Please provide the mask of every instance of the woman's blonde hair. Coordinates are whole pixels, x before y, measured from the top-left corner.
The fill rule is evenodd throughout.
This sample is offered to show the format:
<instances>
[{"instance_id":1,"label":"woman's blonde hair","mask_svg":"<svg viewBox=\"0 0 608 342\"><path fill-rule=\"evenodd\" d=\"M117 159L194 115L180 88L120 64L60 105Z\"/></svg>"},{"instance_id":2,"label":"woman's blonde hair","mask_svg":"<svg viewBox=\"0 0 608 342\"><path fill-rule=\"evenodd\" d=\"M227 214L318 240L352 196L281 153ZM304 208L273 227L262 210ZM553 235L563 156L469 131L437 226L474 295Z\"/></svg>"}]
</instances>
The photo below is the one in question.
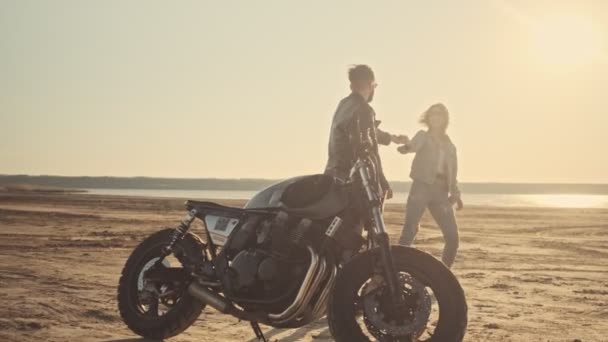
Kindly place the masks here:
<instances>
[{"instance_id":1,"label":"woman's blonde hair","mask_svg":"<svg viewBox=\"0 0 608 342\"><path fill-rule=\"evenodd\" d=\"M427 126L429 126L429 119L431 115L442 115L445 117L446 121L446 127L449 122L449 112L447 108L444 104L440 103L437 103L432 105L424 112L423 112L420 118L419 122L426 125Z\"/></svg>"}]
</instances>

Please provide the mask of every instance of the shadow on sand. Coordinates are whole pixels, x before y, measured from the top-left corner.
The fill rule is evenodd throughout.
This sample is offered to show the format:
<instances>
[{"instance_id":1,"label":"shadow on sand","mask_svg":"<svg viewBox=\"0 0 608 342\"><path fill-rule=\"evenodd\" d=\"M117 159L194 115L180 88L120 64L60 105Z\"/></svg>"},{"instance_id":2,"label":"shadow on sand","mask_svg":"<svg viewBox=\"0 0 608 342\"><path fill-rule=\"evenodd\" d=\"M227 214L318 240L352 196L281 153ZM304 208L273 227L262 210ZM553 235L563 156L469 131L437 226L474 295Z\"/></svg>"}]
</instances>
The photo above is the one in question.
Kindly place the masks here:
<instances>
[{"instance_id":1,"label":"shadow on sand","mask_svg":"<svg viewBox=\"0 0 608 342\"><path fill-rule=\"evenodd\" d=\"M319 328L314 326L306 326L296 329L282 329L274 328L264 333L265 336L268 341L273 342L277 341L282 342L296 342L303 338L312 330ZM314 335L319 337L313 337L319 341L333 341L330 334L328 326L324 328L324 329ZM292 331L292 333L279 339L274 339L273 337L279 334L281 334L288 331ZM258 338L253 338L246 342L259 342Z\"/></svg>"},{"instance_id":2,"label":"shadow on sand","mask_svg":"<svg viewBox=\"0 0 608 342\"><path fill-rule=\"evenodd\" d=\"M99 342L159 342L163 340L158 340L143 338L123 338L119 339L105 340Z\"/></svg>"}]
</instances>

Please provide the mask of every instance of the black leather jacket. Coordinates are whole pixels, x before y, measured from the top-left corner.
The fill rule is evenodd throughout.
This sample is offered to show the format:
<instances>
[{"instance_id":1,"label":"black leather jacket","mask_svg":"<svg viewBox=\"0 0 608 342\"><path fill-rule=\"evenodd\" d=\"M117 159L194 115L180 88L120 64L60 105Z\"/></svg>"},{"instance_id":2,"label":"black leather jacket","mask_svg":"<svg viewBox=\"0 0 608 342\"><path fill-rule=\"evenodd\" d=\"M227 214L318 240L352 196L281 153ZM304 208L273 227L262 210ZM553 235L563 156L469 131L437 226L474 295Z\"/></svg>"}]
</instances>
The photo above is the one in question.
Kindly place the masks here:
<instances>
[{"instance_id":1,"label":"black leather jacket","mask_svg":"<svg viewBox=\"0 0 608 342\"><path fill-rule=\"evenodd\" d=\"M378 151L378 144L387 145L391 142L391 135L376 128L381 123L375 119L375 113L372 107L359 94L351 93L348 97L344 98L339 104L334 115L331 128L328 150L328 160L325 173L344 180L348 178L350 170L356 160L356 157L362 148L370 147L376 156L381 185L384 190L389 189L389 185L384 175Z\"/></svg>"}]
</instances>

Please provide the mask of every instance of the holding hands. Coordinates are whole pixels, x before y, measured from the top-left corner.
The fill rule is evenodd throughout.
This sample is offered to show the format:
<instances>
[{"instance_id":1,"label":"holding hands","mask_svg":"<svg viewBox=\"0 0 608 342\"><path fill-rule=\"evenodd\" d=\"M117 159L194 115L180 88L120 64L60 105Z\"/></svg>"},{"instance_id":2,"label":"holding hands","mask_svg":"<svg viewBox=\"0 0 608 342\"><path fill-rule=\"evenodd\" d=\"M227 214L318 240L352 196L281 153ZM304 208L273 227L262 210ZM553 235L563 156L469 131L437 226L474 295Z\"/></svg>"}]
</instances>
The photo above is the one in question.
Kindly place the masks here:
<instances>
[{"instance_id":1,"label":"holding hands","mask_svg":"<svg viewBox=\"0 0 608 342\"><path fill-rule=\"evenodd\" d=\"M391 142L395 143L396 144L408 144L410 140L406 135L391 135Z\"/></svg>"},{"instance_id":2,"label":"holding hands","mask_svg":"<svg viewBox=\"0 0 608 342\"><path fill-rule=\"evenodd\" d=\"M410 141L409 137L405 135L391 135L391 142L392 142L396 144L403 145L397 148L398 151L403 154L408 153L408 145Z\"/></svg>"}]
</instances>

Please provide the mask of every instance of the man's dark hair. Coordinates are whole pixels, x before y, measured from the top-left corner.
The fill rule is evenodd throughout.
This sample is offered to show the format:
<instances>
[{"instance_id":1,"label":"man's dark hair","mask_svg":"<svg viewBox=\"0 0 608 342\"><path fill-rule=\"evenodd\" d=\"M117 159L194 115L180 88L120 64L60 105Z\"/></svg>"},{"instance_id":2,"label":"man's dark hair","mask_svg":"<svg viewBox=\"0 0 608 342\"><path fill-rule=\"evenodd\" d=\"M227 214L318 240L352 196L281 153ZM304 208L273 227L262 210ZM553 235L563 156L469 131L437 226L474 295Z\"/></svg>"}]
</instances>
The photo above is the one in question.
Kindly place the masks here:
<instances>
[{"instance_id":1,"label":"man's dark hair","mask_svg":"<svg viewBox=\"0 0 608 342\"><path fill-rule=\"evenodd\" d=\"M371 81L375 80L374 74L371 68L367 65L362 64L358 64L351 67L348 72L349 82L354 83L364 81Z\"/></svg>"}]
</instances>

